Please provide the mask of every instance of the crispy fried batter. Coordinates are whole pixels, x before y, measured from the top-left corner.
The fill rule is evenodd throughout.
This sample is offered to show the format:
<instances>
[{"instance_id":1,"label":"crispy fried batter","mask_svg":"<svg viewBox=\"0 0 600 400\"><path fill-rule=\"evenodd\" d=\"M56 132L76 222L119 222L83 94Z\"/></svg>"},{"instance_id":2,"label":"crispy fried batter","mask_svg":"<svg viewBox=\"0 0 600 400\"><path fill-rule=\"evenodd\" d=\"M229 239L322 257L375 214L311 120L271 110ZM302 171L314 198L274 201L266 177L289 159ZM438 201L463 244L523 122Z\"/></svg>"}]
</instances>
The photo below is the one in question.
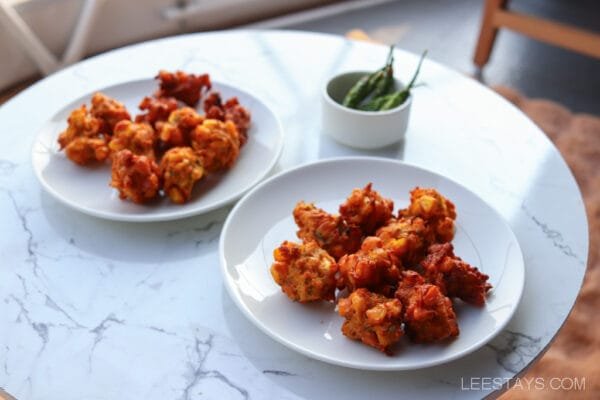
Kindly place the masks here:
<instances>
[{"instance_id":1,"label":"crispy fried batter","mask_svg":"<svg viewBox=\"0 0 600 400\"><path fill-rule=\"evenodd\" d=\"M391 217L394 205L392 200L384 198L376 191L372 189L372 184L368 183L363 189L354 189L351 194L339 208L339 211L342 217L348 224L360 226L365 236L372 235L380 227L386 224Z\"/></svg>"},{"instance_id":2,"label":"crispy fried batter","mask_svg":"<svg viewBox=\"0 0 600 400\"><path fill-rule=\"evenodd\" d=\"M433 232L426 222L421 217L405 217L398 219L392 219L384 226L379 229L376 234L382 241L385 247L393 252L403 263L407 267L413 267L417 265L421 259L425 256L427 247L433 242L435 236Z\"/></svg>"},{"instance_id":3,"label":"crispy fried batter","mask_svg":"<svg viewBox=\"0 0 600 400\"><path fill-rule=\"evenodd\" d=\"M204 121L204 117L200 116L192 107L183 107L172 112L169 116L167 122L156 124L159 129L159 137L161 144L161 150L165 151L172 147L190 146L190 135L193 130Z\"/></svg>"},{"instance_id":4,"label":"crispy fried batter","mask_svg":"<svg viewBox=\"0 0 600 400\"><path fill-rule=\"evenodd\" d=\"M490 278L481 272L476 268L465 262L454 254L453 249L453 245L449 243L435 244L429 247L427 256L422 263L426 277L429 282L439 286L443 293L450 297L457 297L466 302L478 306L484 306L487 292L493 287L486 281Z\"/></svg>"},{"instance_id":5,"label":"crispy fried batter","mask_svg":"<svg viewBox=\"0 0 600 400\"><path fill-rule=\"evenodd\" d=\"M72 111L69 116L67 129L60 134L58 140L61 150L64 149L67 157L74 162L81 165L87 165L96 162L102 162L108 157L109 151L105 135L100 131L103 124L102 120L91 115L88 111L86 105L82 106Z\"/></svg>"},{"instance_id":6,"label":"crispy fried batter","mask_svg":"<svg viewBox=\"0 0 600 400\"><path fill-rule=\"evenodd\" d=\"M115 154L121 150L126 149L130 150L134 155L143 155L147 157L151 160L155 160L155 133L151 125L144 123L134 123L127 120L118 122L114 129L114 133L108 145L112 154Z\"/></svg>"},{"instance_id":7,"label":"crispy fried batter","mask_svg":"<svg viewBox=\"0 0 600 400\"><path fill-rule=\"evenodd\" d=\"M413 342L420 343L431 343L458 336L459 331L452 303L448 297L444 296L439 287L426 283L420 275L413 271L404 271L397 291L396 296L402 303L404 307L404 320L406 333Z\"/></svg>"},{"instance_id":8,"label":"crispy fried batter","mask_svg":"<svg viewBox=\"0 0 600 400\"><path fill-rule=\"evenodd\" d=\"M196 75L187 73L180 71L173 73L164 70L160 70L156 78L160 81L159 89L154 96L158 98L165 97L173 97L185 103L191 107L196 107L200 99L202 92L210 90L211 86L211 82L208 74Z\"/></svg>"},{"instance_id":9,"label":"crispy fried batter","mask_svg":"<svg viewBox=\"0 0 600 400\"><path fill-rule=\"evenodd\" d=\"M285 241L273 252L275 261L271 267L271 274L277 284L281 286L283 292L291 299L302 303L321 300L333 301L335 296L337 265L334 259L314 242L306 242L301 244Z\"/></svg>"},{"instance_id":10,"label":"crispy fried batter","mask_svg":"<svg viewBox=\"0 0 600 400\"><path fill-rule=\"evenodd\" d=\"M92 105L90 111L93 116L103 121L103 126L100 130L107 135L112 135L115 126L119 121L126 120L131 120L130 114L122 103L112 98L107 96L100 92L98 92L93 95L91 102Z\"/></svg>"},{"instance_id":11,"label":"crispy fried batter","mask_svg":"<svg viewBox=\"0 0 600 400\"><path fill-rule=\"evenodd\" d=\"M201 158L204 168L209 172L215 172L228 169L232 167L238 158L240 149L239 138L237 130L234 124L228 121L224 122L213 119L206 119L202 124L197 126L191 134L191 144L193 148Z\"/></svg>"},{"instance_id":12,"label":"crispy fried batter","mask_svg":"<svg viewBox=\"0 0 600 400\"><path fill-rule=\"evenodd\" d=\"M342 288L346 287L349 291L353 291L358 288L366 288L374 292L382 294L386 296L393 296L395 290L400 276L400 271L401 267L397 258L390 250L383 248L383 242L377 237L367 237L363 242L359 251L353 254L343 256L339 261L340 275L338 282L338 287Z\"/></svg>"},{"instance_id":13,"label":"crispy fried batter","mask_svg":"<svg viewBox=\"0 0 600 400\"><path fill-rule=\"evenodd\" d=\"M137 115L135 118L135 122L144 122L151 125L155 128L158 128L157 122L165 122L173 111L177 110L178 106L178 103L176 99L172 97L165 97L159 98L146 96L143 99L138 106L140 110L147 111L143 114Z\"/></svg>"},{"instance_id":14,"label":"crispy fried batter","mask_svg":"<svg viewBox=\"0 0 600 400\"><path fill-rule=\"evenodd\" d=\"M215 119L223 121L230 121L234 123L239 133L240 146L242 146L246 143L248 132L251 122L251 115L248 109L240 105L237 97L232 97L223 104L220 94L217 92L210 92L204 102L204 109L207 119Z\"/></svg>"},{"instance_id":15,"label":"crispy fried batter","mask_svg":"<svg viewBox=\"0 0 600 400\"><path fill-rule=\"evenodd\" d=\"M125 149L115 154L113 158L112 169L112 179L110 185L118 190L121 199L129 199L136 203L145 203L155 198L159 192L160 184L159 169L155 162L147 157L134 155L130 150Z\"/></svg>"},{"instance_id":16,"label":"crispy fried batter","mask_svg":"<svg viewBox=\"0 0 600 400\"><path fill-rule=\"evenodd\" d=\"M337 260L347 254L353 253L361 247L362 232L357 226L349 226L339 215L332 215L317 207L312 203L299 202L294 209L293 214L296 223L299 228L297 235L302 241L315 241L321 247Z\"/></svg>"},{"instance_id":17,"label":"crispy fried batter","mask_svg":"<svg viewBox=\"0 0 600 400\"><path fill-rule=\"evenodd\" d=\"M204 171L200 159L190 147L174 147L169 150L163 155L160 165L161 174L164 180L163 188L165 193L174 203L183 204L191 198L192 191L194 184L204 176Z\"/></svg>"},{"instance_id":18,"label":"crispy fried batter","mask_svg":"<svg viewBox=\"0 0 600 400\"><path fill-rule=\"evenodd\" d=\"M410 192L410 204L406 209L400 210L399 216L411 216L420 217L427 221L432 227L436 235L436 241L441 243L450 242L454 236L454 221L456 218L456 210L454 204L434 189L417 187Z\"/></svg>"},{"instance_id":19,"label":"crispy fried batter","mask_svg":"<svg viewBox=\"0 0 600 400\"><path fill-rule=\"evenodd\" d=\"M400 340L403 334L402 327L402 305L399 300L387 298L379 294L369 292L366 288L362 288L354 291L346 298L340 300L338 304L338 314L346 319L342 327L343 334L352 339L358 340L387 354L391 354L391 347Z\"/></svg>"}]
</instances>

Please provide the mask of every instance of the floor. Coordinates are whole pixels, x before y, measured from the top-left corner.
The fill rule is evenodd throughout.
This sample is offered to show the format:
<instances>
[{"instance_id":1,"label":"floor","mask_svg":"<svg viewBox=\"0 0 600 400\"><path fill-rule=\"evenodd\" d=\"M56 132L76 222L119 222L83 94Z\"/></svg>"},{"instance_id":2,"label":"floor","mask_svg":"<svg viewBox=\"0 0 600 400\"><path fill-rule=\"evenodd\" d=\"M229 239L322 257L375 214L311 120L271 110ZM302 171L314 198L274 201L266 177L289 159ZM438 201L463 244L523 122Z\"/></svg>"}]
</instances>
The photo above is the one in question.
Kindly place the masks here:
<instances>
[{"instance_id":1,"label":"floor","mask_svg":"<svg viewBox=\"0 0 600 400\"><path fill-rule=\"evenodd\" d=\"M474 75L476 70L471 61L478 34L483 0L398 0L311 21L288 25L287 29L308 30L342 35L352 29L361 29L377 40L389 43L396 43L398 47L417 53L428 48L430 58L470 75ZM482 81L490 85L505 85L519 90L529 97L551 99L561 103L574 111L600 115L600 60L591 58L538 42L521 35L504 30L500 32L490 61L483 71ZM600 2L593 0L511 0L510 5L511 9L556 20L600 32Z\"/></svg>"}]
</instances>

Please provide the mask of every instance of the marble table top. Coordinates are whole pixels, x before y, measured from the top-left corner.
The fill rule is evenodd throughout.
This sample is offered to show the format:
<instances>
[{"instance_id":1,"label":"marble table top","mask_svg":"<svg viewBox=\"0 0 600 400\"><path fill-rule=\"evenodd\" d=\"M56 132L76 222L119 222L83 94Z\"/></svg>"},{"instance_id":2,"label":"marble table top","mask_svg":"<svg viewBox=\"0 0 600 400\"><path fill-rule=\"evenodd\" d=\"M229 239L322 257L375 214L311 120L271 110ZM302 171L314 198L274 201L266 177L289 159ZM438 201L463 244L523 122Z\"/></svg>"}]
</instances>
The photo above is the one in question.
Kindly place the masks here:
<instances>
[{"instance_id":1,"label":"marble table top","mask_svg":"<svg viewBox=\"0 0 600 400\"><path fill-rule=\"evenodd\" d=\"M385 58L387 47L348 41L340 37L287 31L229 31L167 38L112 51L71 66L33 85L0 108L0 386L19 399L234 399L318 399L411 398L478 398L496 395L544 352L565 320L580 289L587 261L588 231L581 195L568 167L545 135L520 111L481 84L432 61L425 61L420 79L428 85L415 90L410 124L404 143L376 151L358 151L339 145L319 132L320 90L329 76L345 70L371 69ZM450 364L408 372L366 372L329 365L297 354L264 335L241 314L225 291L219 271L218 237L230 207L180 221L144 224L112 222L90 217L61 205L42 190L30 165L30 148L39 128L61 107L76 98L104 86L154 76L160 68L210 73L213 78L241 87L261 97L281 117L286 137L277 171L318 159L359 154L398 158L443 174L471 189L500 212L516 234L525 258L526 280L522 301L507 328L482 349ZM408 80L419 57L400 50L396 52L397 76ZM496 379L473 388L470 379Z\"/></svg>"}]
</instances>

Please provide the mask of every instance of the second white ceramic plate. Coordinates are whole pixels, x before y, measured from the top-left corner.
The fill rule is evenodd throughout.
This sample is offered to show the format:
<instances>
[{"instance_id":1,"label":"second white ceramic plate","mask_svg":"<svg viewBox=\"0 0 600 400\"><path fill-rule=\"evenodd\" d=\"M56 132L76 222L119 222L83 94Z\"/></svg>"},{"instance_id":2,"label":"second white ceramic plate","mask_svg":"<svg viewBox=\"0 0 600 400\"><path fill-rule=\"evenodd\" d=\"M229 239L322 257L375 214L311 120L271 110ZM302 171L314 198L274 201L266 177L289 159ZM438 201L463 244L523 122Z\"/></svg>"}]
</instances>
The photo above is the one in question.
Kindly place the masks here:
<instances>
[{"instance_id":1,"label":"second white ceramic plate","mask_svg":"<svg viewBox=\"0 0 600 400\"><path fill-rule=\"evenodd\" d=\"M252 124L248 134L248 141L242 148L236 164L228 172L203 180L197 184L191 200L183 205L175 204L164 198L157 202L149 205L140 205L119 199L117 191L109 187L111 172L108 163L94 167L81 167L68 160L58 147L57 140L59 133L66 128L67 117L72 110L85 103L89 104L93 93L85 95L62 108L45 124L34 143L32 151L32 163L37 177L46 191L65 204L82 212L105 219L138 222L173 220L203 213L218 208L235 201L267 175L272 169L277 161L283 147L283 134L280 122L276 116L262 101L245 91L219 82L213 82L213 90L219 91L225 100L236 95L241 104L250 110L252 117ZM152 79L128 82L96 90L123 102L132 115L139 113L138 105L144 96L149 96L156 91L158 83Z\"/></svg>"},{"instance_id":2,"label":"second white ceramic plate","mask_svg":"<svg viewBox=\"0 0 600 400\"><path fill-rule=\"evenodd\" d=\"M438 174L393 160L368 158L346 158L321 161L284 172L262 183L246 195L231 212L223 229L220 242L220 258L225 284L235 303L254 324L277 341L308 356L330 363L354 368L374 370L404 370L428 367L451 361L478 349L499 333L511 318L519 302L524 284L524 268L521 250L514 234L499 214L477 196L462 186ZM404 340L391 358L343 335L340 329L343 321L331 303L301 304L290 301L272 279L269 269L273 261L272 252L284 239L298 241L291 211L299 200L310 201L334 214L353 188L362 187L369 182L384 196L394 199L396 209L405 207L409 201L409 191L416 186L436 188L456 204L458 214L456 235L453 241L456 254L490 276L489 282L494 286L483 308L466 305L460 301L454 302L461 334L455 340L444 344L416 345Z\"/></svg>"}]
</instances>

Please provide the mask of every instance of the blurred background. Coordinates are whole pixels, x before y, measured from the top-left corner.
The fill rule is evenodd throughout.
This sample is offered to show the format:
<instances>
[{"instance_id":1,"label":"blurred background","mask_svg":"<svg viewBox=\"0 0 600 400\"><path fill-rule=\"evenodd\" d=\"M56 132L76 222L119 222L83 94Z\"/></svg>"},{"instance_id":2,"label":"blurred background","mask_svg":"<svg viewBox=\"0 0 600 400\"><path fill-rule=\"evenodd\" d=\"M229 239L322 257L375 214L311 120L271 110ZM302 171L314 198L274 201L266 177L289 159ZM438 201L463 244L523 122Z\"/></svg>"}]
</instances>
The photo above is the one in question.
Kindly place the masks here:
<instances>
[{"instance_id":1,"label":"blurred background","mask_svg":"<svg viewBox=\"0 0 600 400\"><path fill-rule=\"evenodd\" d=\"M0 104L44 76L81 59L125 45L173 35L222 29L294 29L341 35L354 39L390 44L417 53L429 49L429 58L481 81L511 101L540 126L561 152L580 185L588 214L591 241L587 276L576 306L551 348L527 373L529 377L586 376L591 387L583 393L507 391L506 398L590 398L600 398L600 296L600 107L600 0L364 0L346 1L322 0L0 0Z\"/></svg>"},{"instance_id":2,"label":"blurred background","mask_svg":"<svg viewBox=\"0 0 600 400\"><path fill-rule=\"evenodd\" d=\"M351 1L317 0L74 0L0 0L0 92L41 76L32 52L40 59L40 48L26 44L25 34L18 29L7 14L15 15L48 52L48 56L60 60L66 56L68 62L124 45L160 37L209 30L252 27L306 30L344 35L355 29L362 30L375 40L386 43L397 43L398 47L419 53L425 48L429 49L429 57L468 74L476 73L472 60L480 29L485 0L367 0ZM600 59L539 42L509 30L501 30L492 51L491 59L482 76L484 81L493 85L502 84L522 91L530 96L555 100L575 111L600 114ZM508 3L511 10L555 21L592 32L600 32L600 2L592 0L513 0Z\"/></svg>"}]
</instances>

